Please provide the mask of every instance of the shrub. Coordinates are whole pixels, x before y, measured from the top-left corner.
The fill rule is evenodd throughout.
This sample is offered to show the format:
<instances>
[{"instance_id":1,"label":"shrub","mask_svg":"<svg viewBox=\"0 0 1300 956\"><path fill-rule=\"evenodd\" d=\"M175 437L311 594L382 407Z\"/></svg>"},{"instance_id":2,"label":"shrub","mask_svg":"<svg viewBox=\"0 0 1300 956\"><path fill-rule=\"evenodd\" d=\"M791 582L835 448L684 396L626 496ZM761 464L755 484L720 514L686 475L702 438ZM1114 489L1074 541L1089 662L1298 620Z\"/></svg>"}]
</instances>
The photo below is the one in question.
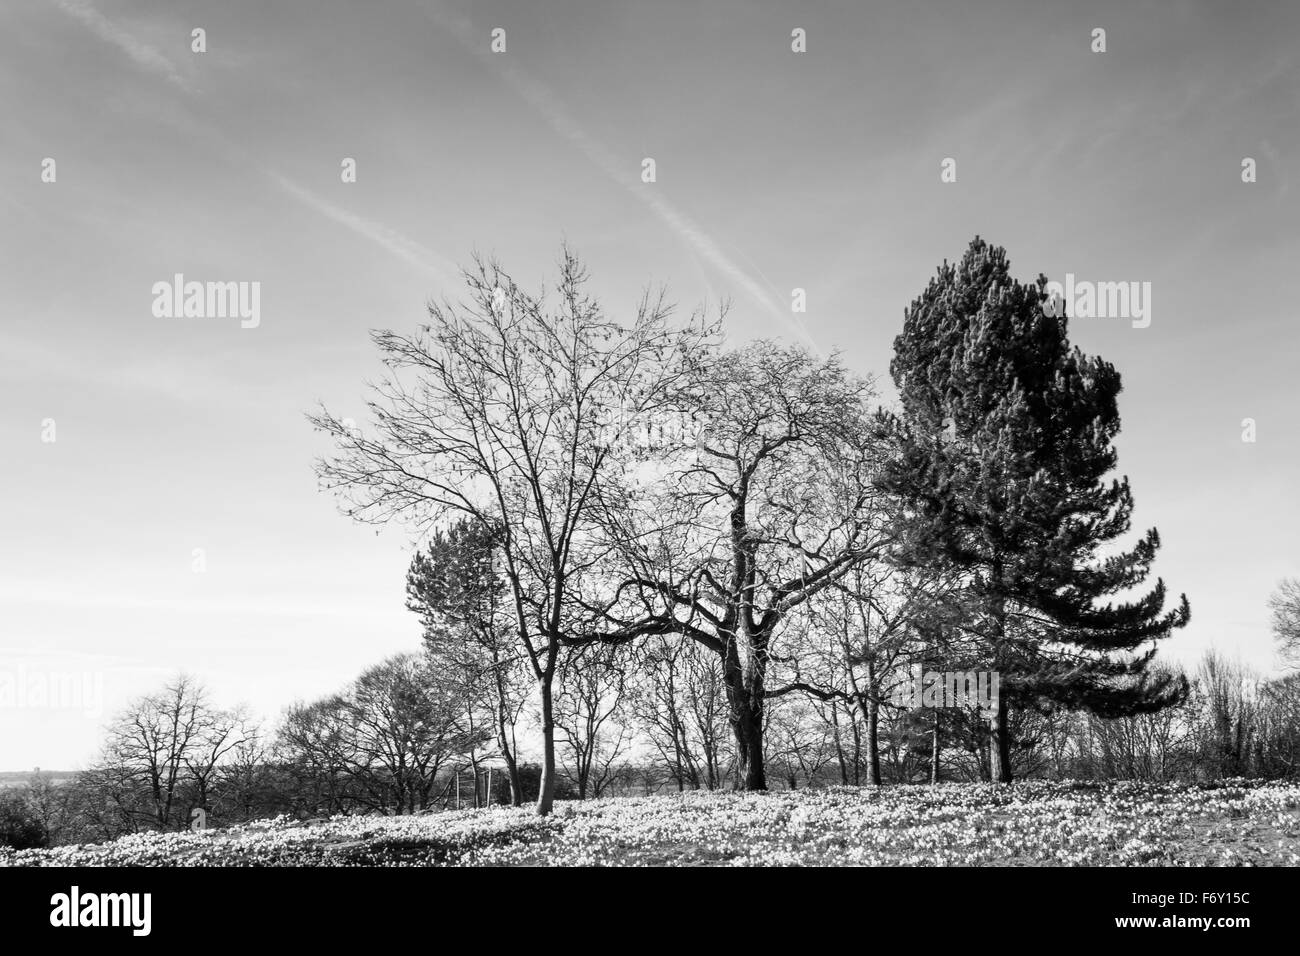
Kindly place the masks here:
<instances>
[{"instance_id":1,"label":"shrub","mask_svg":"<svg viewBox=\"0 0 1300 956\"><path fill-rule=\"evenodd\" d=\"M6 846L17 850L48 847L49 843L49 836L44 825L33 815L21 790L2 790L0 794L0 846Z\"/></svg>"}]
</instances>

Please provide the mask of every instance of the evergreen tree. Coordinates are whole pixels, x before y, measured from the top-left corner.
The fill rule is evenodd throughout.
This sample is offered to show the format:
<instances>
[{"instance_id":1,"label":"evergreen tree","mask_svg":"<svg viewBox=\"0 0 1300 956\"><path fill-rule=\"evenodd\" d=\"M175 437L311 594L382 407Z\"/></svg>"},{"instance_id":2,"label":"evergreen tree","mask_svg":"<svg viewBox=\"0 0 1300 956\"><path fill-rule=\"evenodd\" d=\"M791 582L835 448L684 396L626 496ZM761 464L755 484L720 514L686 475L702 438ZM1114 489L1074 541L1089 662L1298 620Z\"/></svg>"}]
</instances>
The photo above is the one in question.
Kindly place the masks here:
<instances>
[{"instance_id":1,"label":"evergreen tree","mask_svg":"<svg viewBox=\"0 0 1300 956\"><path fill-rule=\"evenodd\" d=\"M499 545L498 536L478 522L460 518L444 530L436 530L425 550L414 553L407 574L407 608L419 614L424 630L424 641L428 657L462 676L468 698L489 709L498 752L506 764L513 805L518 806L523 799L515 743L515 724L522 702L514 672L508 622L502 619L507 586L495 567Z\"/></svg>"},{"instance_id":2,"label":"evergreen tree","mask_svg":"<svg viewBox=\"0 0 1300 956\"><path fill-rule=\"evenodd\" d=\"M1175 609L1165 612L1166 590L1161 579L1145 594L1122 601L1115 596L1143 585L1159 547L1158 533L1152 528L1128 551L1104 547L1129 531L1133 500L1127 478L1106 480L1116 463L1120 377L1112 365L1069 346L1066 317L1044 313L1046 277L1027 285L1011 279L1006 253L976 237L958 265L946 263L908 310L890 368L902 402L902 419L892 421L901 448L880 483L902 499L897 557L901 563L962 571L972 608L966 624L985 650L988 666L1001 675L1000 702L995 721L997 779L1011 781L1008 708L1084 709L1105 717L1156 711L1186 697L1186 681L1148 670L1159 640L1188 622L1189 608L1185 594Z\"/></svg>"}]
</instances>

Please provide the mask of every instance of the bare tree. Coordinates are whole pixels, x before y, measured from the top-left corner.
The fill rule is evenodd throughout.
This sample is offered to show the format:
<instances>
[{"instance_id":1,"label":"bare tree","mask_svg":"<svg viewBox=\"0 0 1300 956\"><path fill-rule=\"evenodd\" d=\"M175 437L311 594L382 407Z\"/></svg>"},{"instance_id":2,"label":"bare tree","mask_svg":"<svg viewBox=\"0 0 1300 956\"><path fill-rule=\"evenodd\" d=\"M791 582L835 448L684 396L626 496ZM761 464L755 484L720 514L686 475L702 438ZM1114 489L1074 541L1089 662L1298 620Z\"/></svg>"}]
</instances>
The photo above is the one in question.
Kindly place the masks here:
<instances>
[{"instance_id":1,"label":"bare tree","mask_svg":"<svg viewBox=\"0 0 1300 956\"><path fill-rule=\"evenodd\" d=\"M551 812L556 769L553 685L562 646L590 641L593 624L580 593L601 559L595 535L602 480L621 480L619 465L600 436L611 407L639 414L660 406L714 331L692 325L672 330L664 298L643 297L629 325L613 322L584 290L587 275L575 255L564 249L554 308L520 288L498 265L479 262L465 276L471 299L469 305L430 304L430 323L412 336L384 330L372 335L391 374L374 387L372 437L323 410L310 420L336 440L339 453L316 464L324 485L345 496L354 519L382 523L399 518L425 528L467 517L492 533L499 543L515 638L535 678L541 722L543 761L537 813Z\"/></svg>"},{"instance_id":2,"label":"bare tree","mask_svg":"<svg viewBox=\"0 0 1300 956\"><path fill-rule=\"evenodd\" d=\"M701 372L690 397L690 407L705 426L697 441L670 457L657 488L608 511L617 518L608 530L629 567L623 603L606 611L627 626L638 617L655 621L663 631L695 640L717 655L722 665L737 759L737 784L747 789L765 790L763 732L768 668L784 619L805 600L842 578L855 564L879 555L887 538L873 477L884 452L868 417L869 384L848 374L836 358L820 362L801 350L764 342L727 354Z\"/></svg>"},{"instance_id":3,"label":"bare tree","mask_svg":"<svg viewBox=\"0 0 1300 956\"><path fill-rule=\"evenodd\" d=\"M1270 598L1269 605L1272 615L1272 626L1279 653L1289 668L1300 668L1300 578L1288 578L1280 582L1277 589Z\"/></svg>"},{"instance_id":4,"label":"bare tree","mask_svg":"<svg viewBox=\"0 0 1300 956\"><path fill-rule=\"evenodd\" d=\"M1255 732L1255 686L1257 682L1253 674L1241 663L1227 660L1213 650L1204 656L1193 681L1193 691L1201 706L1201 724L1199 734L1200 759L1199 766L1212 777L1232 777L1248 773L1249 759Z\"/></svg>"},{"instance_id":5,"label":"bare tree","mask_svg":"<svg viewBox=\"0 0 1300 956\"><path fill-rule=\"evenodd\" d=\"M356 763L347 729L342 700L337 696L308 704L296 703L287 710L277 736L275 751L290 777L294 809L300 813L332 815L346 811L354 799L357 781L349 772ZM379 805L376 799L369 806Z\"/></svg>"},{"instance_id":6,"label":"bare tree","mask_svg":"<svg viewBox=\"0 0 1300 956\"><path fill-rule=\"evenodd\" d=\"M93 789L94 814L105 828L136 829L178 829L187 826L192 809L209 805L209 791L220 764L257 731L242 710L226 711L213 706L205 689L190 677L180 675L157 693L147 695L130 704L110 725L101 759L85 779L84 785Z\"/></svg>"},{"instance_id":7,"label":"bare tree","mask_svg":"<svg viewBox=\"0 0 1300 956\"><path fill-rule=\"evenodd\" d=\"M1257 731L1258 751L1255 772L1270 777L1295 777L1300 771L1300 674L1292 674L1267 682L1261 689L1258 712Z\"/></svg>"},{"instance_id":8,"label":"bare tree","mask_svg":"<svg viewBox=\"0 0 1300 956\"><path fill-rule=\"evenodd\" d=\"M569 758L565 763L566 774L577 789L579 799L599 797L616 776L618 760L628 752L632 741L630 731L622 713L627 676L614 648L593 645L568 653L561 669L555 712L556 723Z\"/></svg>"},{"instance_id":9,"label":"bare tree","mask_svg":"<svg viewBox=\"0 0 1300 956\"><path fill-rule=\"evenodd\" d=\"M242 751L258 742L261 729L243 706L232 710L213 712L205 716L198 736L189 752L183 757L192 791L190 810L201 808L207 811L212 810L214 802L222 797L220 790L231 764L239 757L248 758Z\"/></svg>"},{"instance_id":10,"label":"bare tree","mask_svg":"<svg viewBox=\"0 0 1300 956\"><path fill-rule=\"evenodd\" d=\"M767 708L766 761L778 768L788 789L795 790L802 784L811 785L821 770L834 756L834 744L830 728L825 722L816 719L812 705L805 697L788 697Z\"/></svg>"},{"instance_id":11,"label":"bare tree","mask_svg":"<svg viewBox=\"0 0 1300 956\"><path fill-rule=\"evenodd\" d=\"M722 785L730 758L727 742L727 703L719 658L696 642L657 637L650 639L638 659L638 673L632 683L629 706L648 742L657 752L677 789L716 789Z\"/></svg>"},{"instance_id":12,"label":"bare tree","mask_svg":"<svg viewBox=\"0 0 1300 956\"><path fill-rule=\"evenodd\" d=\"M417 654L397 655L364 672L341 697L341 709L347 730L350 771L366 779L372 792L383 793L382 809L409 814L428 808L440 770L453 758L473 751L489 733L464 727L460 720L464 709L456 680L433 672Z\"/></svg>"},{"instance_id":13,"label":"bare tree","mask_svg":"<svg viewBox=\"0 0 1300 956\"><path fill-rule=\"evenodd\" d=\"M57 845L65 833L74 827L77 822L74 818L77 811L74 798L75 788L58 784L50 772L42 772L38 766L29 778L25 794L25 800L29 813L42 827L52 845Z\"/></svg>"},{"instance_id":14,"label":"bare tree","mask_svg":"<svg viewBox=\"0 0 1300 956\"><path fill-rule=\"evenodd\" d=\"M289 808L278 779L274 756L274 741L258 727L232 749L218 769L216 808L221 817L247 822L272 812L282 812Z\"/></svg>"},{"instance_id":15,"label":"bare tree","mask_svg":"<svg viewBox=\"0 0 1300 956\"><path fill-rule=\"evenodd\" d=\"M909 679L906 668L929 653L933 654L949 610L946 602L952 589L952 580L914 570L904 571L882 561L863 561L801 608L798 627L791 632L798 638L787 657L791 677L773 694L800 691L824 703L824 720L831 725L845 783L851 774L842 739L846 732L852 735L853 760L851 777L857 784L863 746L870 783L882 784L879 736L882 711L897 707L891 700L897 684ZM844 706L847 728L840 725L840 706Z\"/></svg>"}]
</instances>

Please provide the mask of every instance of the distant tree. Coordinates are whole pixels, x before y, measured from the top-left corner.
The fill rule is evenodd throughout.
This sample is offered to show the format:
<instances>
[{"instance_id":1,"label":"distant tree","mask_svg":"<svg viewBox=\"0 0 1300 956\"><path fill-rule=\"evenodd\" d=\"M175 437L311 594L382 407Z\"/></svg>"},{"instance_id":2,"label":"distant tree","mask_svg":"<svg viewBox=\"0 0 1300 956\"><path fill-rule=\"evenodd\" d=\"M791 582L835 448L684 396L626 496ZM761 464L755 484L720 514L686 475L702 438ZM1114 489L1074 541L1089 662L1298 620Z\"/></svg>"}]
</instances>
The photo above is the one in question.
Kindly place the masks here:
<instances>
[{"instance_id":1,"label":"distant tree","mask_svg":"<svg viewBox=\"0 0 1300 956\"><path fill-rule=\"evenodd\" d=\"M630 749L632 739L628 724L624 717L624 703L627 675L615 648L590 645L569 653L561 669L555 712L556 723L567 759L561 759L561 764L576 789L578 798L600 797L617 776L619 761Z\"/></svg>"},{"instance_id":2,"label":"distant tree","mask_svg":"<svg viewBox=\"0 0 1300 956\"><path fill-rule=\"evenodd\" d=\"M75 828L77 811L73 799L74 787L57 782L52 774L36 768L28 780L24 797L32 817L38 821L47 834L51 844L59 844L66 832Z\"/></svg>"},{"instance_id":3,"label":"distant tree","mask_svg":"<svg viewBox=\"0 0 1300 956\"><path fill-rule=\"evenodd\" d=\"M472 718L475 710L484 709L496 736L496 749L505 762L513 806L519 806L523 798L517 770L516 724L525 700L520 687L521 657L516 651L508 611L506 582L495 566L497 551L493 534L478 523L461 518L444 531L436 530L425 550L414 553L407 575L407 607L421 616L427 651L464 677L464 696Z\"/></svg>"},{"instance_id":4,"label":"distant tree","mask_svg":"<svg viewBox=\"0 0 1300 956\"><path fill-rule=\"evenodd\" d=\"M830 724L843 782L859 783L863 762L871 784L882 784L879 737L882 712L897 708L892 697L897 686L912 680L909 665L940 657L949 665L957 664L961 641L951 623L958 611L950 576L930 574L921 569L901 570L882 561L861 562L832 587L821 592L803 608L804 625L799 631L802 641L785 655L793 664L796 676L784 686L802 691L822 703L820 712ZM851 736L851 761L845 753L845 736ZM841 722L840 706L846 709Z\"/></svg>"},{"instance_id":5,"label":"distant tree","mask_svg":"<svg viewBox=\"0 0 1300 956\"><path fill-rule=\"evenodd\" d=\"M345 812L353 800L354 782L348 772L353 763L340 698L334 697L307 703L297 702L287 708L276 736L274 751L288 778L292 812L299 815L332 815Z\"/></svg>"},{"instance_id":6,"label":"distant tree","mask_svg":"<svg viewBox=\"0 0 1300 956\"><path fill-rule=\"evenodd\" d=\"M293 805L286 783L287 778L275 759L273 739L258 728L229 750L217 770L213 809L220 820L245 822L290 811Z\"/></svg>"},{"instance_id":7,"label":"distant tree","mask_svg":"<svg viewBox=\"0 0 1300 956\"><path fill-rule=\"evenodd\" d=\"M1187 683L1172 673L1148 671L1157 643L1189 620L1186 597L1167 613L1164 581L1133 600L1099 605L1100 600L1144 583L1160 544L1154 528L1126 553L1100 550L1129 530L1133 501L1127 479L1104 481L1115 465L1120 379L1113 366L1069 346L1066 317L1044 314L1046 278L1024 285L1011 277L1006 253L976 237L958 264L945 264L908 310L890 367L902 401L901 453L886 471L881 486L907 504L899 522L899 559L909 564L960 570L980 608L968 625L986 646L985 666L1001 674L1000 705L995 721L998 780L1012 779L1010 707L1085 709L1106 717L1155 711L1183 699Z\"/></svg>"},{"instance_id":8,"label":"distant tree","mask_svg":"<svg viewBox=\"0 0 1300 956\"><path fill-rule=\"evenodd\" d=\"M135 700L111 722L100 760L78 781L81 788L93 788L91 813L108 831L132 832L138 829L183 829L188 826L193 808L210 808L211 788L221 763L256 732L243 710L224 710L213 705L205 688L189 676L179 675L159 691Z\"/></svg>"},{"instance_id":9,"label":"distant tree","mask_svg":"<svg viewBox=\"0 0 1300 956\"><path fill-rule=\"evenodd\" d=\"M1082 749L1087 756L1089 775L1101 779L1116 779L1164 782L1185 770L1185 758L1196 716L1194 699L1189 697L1188 701L1153 713L1144 713L1104 719L1088 714L1083 721L1088 744Z\"/></svg>"},{"instance_id":10,"label":"distant tree","mask_svg":"<svg viewBox=\"0 0 1300 956\"><path fill-rule=\"evenodd\" d=\"M418 654L397 655L365 671L340 697L338 709L343 721L348 773L359 777L370 792L380 795L380 808L398 814L410 814L430 807L440 771L451 761L481 745L487 731L464 728L460 719L464 709L458 681L436 672Z\"/></svg>"},{"instance_id":11,"label":"distant tree","mask_svg":"<svg viewBox=\"0 0 1300 956\"><path fill-rule=\"evenodd\" d=\"M0 788L0 845L20 850L45 847L49 845L50 839L47 829L36 816L22 789L14 788Z\"/></svg>"},{"instance_id":12,"label":"distant tree","mask_svg":"<svg viewBox=\"0 0 1300 956\"><path fill-rule=\"evenodd\" d=\"M651 745L677 790L714 790L723 785L730 760L727 698L719 658L698 643L655 636L639 648L634 677L630 684L628 706L647 742Z\"/></svg>"},{"instance_id":13,"label":"distant tree","mask_svg":"<svg viewBox=\"0 0 1300 956\"><path fill-rule=\"evenodd\" d=\"M1288 578L1280 582L1277 589L1270 598L1269 605L1272 612L1272 626L1279 653L1285 663L1292 668L1300 668L1300 578Z\"/></svg>"},{"instance_id":14,"label":"distant tree","mask_svg":"<svg viewBox=\"0 0 1300 956\"><path fill-rule=\"evenodd\" d=\"M524 802L536 802L540 794L542 774L542 765L532 762L519 762L518 769ZM563 775L558 775L555 782L554 800L569 800L577 798L569 779ZM507 803L509 798L509 782L503 777L496 777L494 783L492 802L498 804Z\"/></svg>"},{"instance_id":15,"label":"distant tree","mask_svg":"<svg viewBox=\"0 0 1300 956\"><path fill-rule=\"evenodd\" d=\"M1270 778L1294 778L1300 774L1300 674L1290 674L1284 677L1266 682L1261 686L1257 706L1256 761L1254 772Z\"/></svg>"},{"instance_id":16,"label":"distant tree","mask_svg":"<svg viewBox=\"0 0 1300 956\"><path fill-rule=\"evenodd\" d=\"M834 742L830 727L823 721L815 719L814 706L805 696L788 696L769 703L765 712L767 720L765 731L765 763L776 770L787 789L793 790L813 784L823 767L834 758Z\"/></svg>"},{"instance_id":17,"label":"distant tree","mask_svg":"<svg viewBox=\"0 0 1300 956\"><path fill-rule=\"evenodd\" d=\"M207 716L184 758L186 787L189 797L185 818L190 821L194 809L201 808L220 817L222 809L232 809L226 802L235 795L227 790L237 782L230 774L236 760L248 761L251 752L255 760L261 739L261 729L245 707L240 706L233 709L214 711Z\"/></svg>"},{"instance_id":18,"label":"distant tree","mask_svg":"<svg viewBox=\"0 0 1300 956\"><path fill-rule=\"evenodd\" d=\"M1258 682L1249 669L1239 662L1228 660L1218 653L1211 650L1204 656L1196 673L1193 686L1200 708L1199 754L1198 769L1209 778L1246 776L1250 770L1250 761L1255 741L1257 703L1255 689Z\"/></svg>"}]
</instances>

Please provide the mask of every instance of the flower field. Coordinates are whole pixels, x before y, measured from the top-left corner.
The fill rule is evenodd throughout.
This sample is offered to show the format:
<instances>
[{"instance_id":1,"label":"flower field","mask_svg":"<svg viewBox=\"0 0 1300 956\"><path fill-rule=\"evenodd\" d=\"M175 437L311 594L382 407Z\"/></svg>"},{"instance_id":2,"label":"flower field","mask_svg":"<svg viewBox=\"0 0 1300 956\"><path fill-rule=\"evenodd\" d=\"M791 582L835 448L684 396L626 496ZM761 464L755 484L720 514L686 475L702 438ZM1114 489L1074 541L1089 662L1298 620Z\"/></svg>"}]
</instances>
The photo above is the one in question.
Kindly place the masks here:
<instances>
[{"instance_id":1,"label":"flower field","mask_svg":"<svg viewBox=\"0 0 1300 956\"><path fill-rule=\"evenodd\" d=\"M539 820L530 809L499 807L407 817L342 817L310 824L282 819L199 833L139 834L108 843L16 852L0 849L0 865L182 865L187 866L364 865L1110 865L1300 865L1300 785L1235 781L1214 787L1029 782L999 788L973 784L949 784L936 787L836 788L759 794L695 793L558 804L552 817Z\"/></svg>"}]
</instances>

